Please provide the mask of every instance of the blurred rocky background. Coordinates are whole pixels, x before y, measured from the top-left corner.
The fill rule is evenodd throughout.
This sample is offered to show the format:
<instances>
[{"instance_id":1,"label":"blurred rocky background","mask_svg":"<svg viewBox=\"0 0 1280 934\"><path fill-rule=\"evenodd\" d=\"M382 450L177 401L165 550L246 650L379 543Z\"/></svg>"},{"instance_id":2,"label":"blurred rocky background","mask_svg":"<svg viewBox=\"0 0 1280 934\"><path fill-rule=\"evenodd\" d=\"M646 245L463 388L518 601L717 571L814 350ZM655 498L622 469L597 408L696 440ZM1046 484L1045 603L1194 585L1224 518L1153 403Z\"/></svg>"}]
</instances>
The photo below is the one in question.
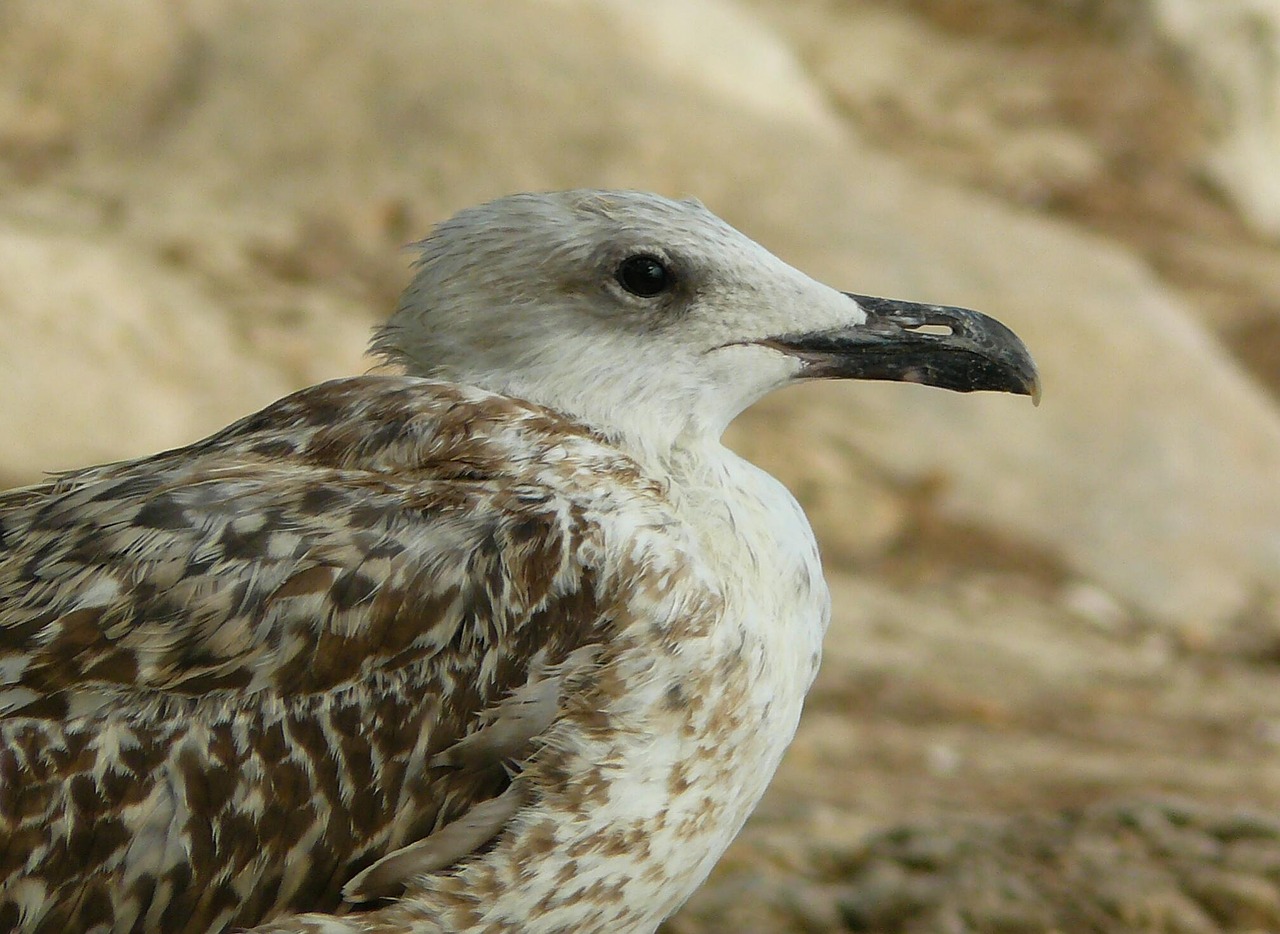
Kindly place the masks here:
<instances>
[{"instance_id":1,"label":"blurred rocky background","mask_svg":"<svg viewBox=\"0 0 1280 934\"><path fill-rule=\"evenodd\" d=\"M980 307L1022 333L1043 367L1045 404L883 385L806 385L766 401L732 428L731 441L797 491L821 536L837 605L825 663L795 745L763 806L709 882L667 932L1235 932L1280 930L1280 28L1276 0L426 0L0 0L0 482L183 444L303 384L367 369L362 346L408 277L405 245L456 208L516 190L615 185L696 197L806 272L854 291Z\"/></svg>"}]
</instances>

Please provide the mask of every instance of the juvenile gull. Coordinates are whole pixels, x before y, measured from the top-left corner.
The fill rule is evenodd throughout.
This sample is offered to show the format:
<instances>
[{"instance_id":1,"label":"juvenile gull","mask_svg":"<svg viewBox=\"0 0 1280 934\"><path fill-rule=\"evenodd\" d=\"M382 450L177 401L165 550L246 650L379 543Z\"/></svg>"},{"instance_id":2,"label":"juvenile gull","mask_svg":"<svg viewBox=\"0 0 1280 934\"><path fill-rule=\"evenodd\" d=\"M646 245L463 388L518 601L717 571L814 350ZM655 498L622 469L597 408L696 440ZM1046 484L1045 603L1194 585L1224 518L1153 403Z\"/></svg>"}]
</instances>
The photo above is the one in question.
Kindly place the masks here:
<instances>
[{"instance_id":1,"label":"juvenile gull","mask_svg":"<svg viewBox=\"0 0 1280 934\"><path fill-rule=\"evenodd\" d=\"M0 930L210 932L257 925L260 932L651 932L699 886L759 800L793 734L817 665L830 604L813 538L802 511L781 484L720 446L722 430L747 405L788 382L824 377L908 380L954 389L1038 393L1035 368L1019 339L978 312L847 295L805 277L695 203L631 192L576 191L512 196L457 214L422 243L418 273L372 347L409 374L343 378L295 393L193 445L143 459L88 468L0 496Z\"/></svg>"}]
</instances>

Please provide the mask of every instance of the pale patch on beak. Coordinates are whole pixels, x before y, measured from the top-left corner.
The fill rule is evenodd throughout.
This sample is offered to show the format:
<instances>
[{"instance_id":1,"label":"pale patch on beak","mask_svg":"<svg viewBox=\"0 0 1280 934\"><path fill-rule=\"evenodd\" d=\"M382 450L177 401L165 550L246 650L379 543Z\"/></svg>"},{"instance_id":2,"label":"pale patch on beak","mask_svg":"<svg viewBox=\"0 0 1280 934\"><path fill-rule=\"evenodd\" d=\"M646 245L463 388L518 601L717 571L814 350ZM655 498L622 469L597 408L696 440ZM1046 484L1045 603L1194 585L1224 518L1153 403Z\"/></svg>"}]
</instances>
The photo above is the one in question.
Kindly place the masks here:
<instances>
[{"instance_id":1,"label":"pale patch on beak","mask_svg":"<svg viewBox=\"0 0 1280 934\"><path fill-rule=\"evenodd\" d=\"M807 378L861 379L912 382L963 392L994 391L1028 395L1038 406L1041 393L1038 371L1024 343L1006 326L989 316L965 308L920 304L847 293L866 313L866 322L848 327L775 337L757 342L795 357L805 364L800 376Z\"/></svg>"}]
</instances>

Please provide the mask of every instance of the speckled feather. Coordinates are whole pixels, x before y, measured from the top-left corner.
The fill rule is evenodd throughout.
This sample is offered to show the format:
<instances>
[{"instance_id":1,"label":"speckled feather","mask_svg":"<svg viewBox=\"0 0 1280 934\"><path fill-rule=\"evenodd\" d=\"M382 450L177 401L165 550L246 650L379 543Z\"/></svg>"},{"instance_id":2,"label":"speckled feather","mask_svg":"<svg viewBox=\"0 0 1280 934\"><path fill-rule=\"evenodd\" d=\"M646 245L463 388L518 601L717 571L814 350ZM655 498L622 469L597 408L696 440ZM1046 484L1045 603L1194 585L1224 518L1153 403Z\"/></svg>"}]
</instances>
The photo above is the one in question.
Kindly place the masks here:
<instances>
[{"instance_id":1,"label":"speckled feather","mask_svg":"<svg viewBox=\"0 0 1280 934\"><path fill-rule=\"evenodd\" d=\"M364 377L324 384L296 394L198 444L150 458L81 471L0 497L0 604L3 608L0 703L0 927L40 931L115 929L202 931L252 924L285 910L336 908L345 882L377 859L499 795L522 768L555 769L556 750L516 730L516 740L452 762L449 750L473 748L506 697L536 678L575 679L576 700L607 687L611 654L642 603L645 613L672 588L674 521L635 463L555 413L476 390L410 378ZM684 626L716 606L715 593L692 587L669 624ZM622 525L631 546L623 563L605 561L607 538Z\"/></svg>"}]
</instances>

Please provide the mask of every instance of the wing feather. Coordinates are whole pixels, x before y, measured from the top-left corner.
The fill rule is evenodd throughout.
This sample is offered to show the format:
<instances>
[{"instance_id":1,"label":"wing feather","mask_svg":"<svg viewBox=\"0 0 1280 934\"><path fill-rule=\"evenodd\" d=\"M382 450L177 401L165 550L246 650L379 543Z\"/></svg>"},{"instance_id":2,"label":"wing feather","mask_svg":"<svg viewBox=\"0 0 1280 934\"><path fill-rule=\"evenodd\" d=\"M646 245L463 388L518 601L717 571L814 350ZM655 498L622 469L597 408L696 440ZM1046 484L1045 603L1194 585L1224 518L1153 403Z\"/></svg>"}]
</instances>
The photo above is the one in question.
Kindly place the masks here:
<instances>
[{"instance_id":1,"label":"wing feather","mask_svg":"<svg viewBox=\"0 0 1280 934\"><path fill-rule=\"evenodd\" d=\"M402 665L435 653L455 639L466 647L499 639L546 597L569 563L569 517L554 495L518 473L520 459L502 459L481 431L447 445L422 430L431 420L411 411L412 399L394 398L345 412L327 395L313 390L316 414L333 418L331 427L302 422L301 400L292 397L274 422L260 416L190 449L75 474L0 498L4 548L0 556L0 713L24 715L31 691L47 709L54 694L73 704L80 693L162 691L195 696L214 691L304 693L331 690L388 665ZM400 458L367 443L369 436L400 445ZM337 444L334 434L353 439L359 455Z\"/></svg>"},{"instance_id":2,"label":"wing feather","mask_svg":"<svg viewBox=\"0 0 1280 934\"><path fill-rule=\"evenodd\" d=\"M0 496L0 928L87 929L108 915L175 931L256 922L281 910L328 910L339 902L342 884L389 853L426 839L511 786L510 771L555 711L544 673L593 662L594 648L608 642L616 611L602 567L602 514L657 495L632 462L550 412L475 390L407 378L362 377L305 389L195 445L141 460L90 468ZM587 491L603 477L618 491L603 506ZM469 845L495 828L478 818L469 823Z\"/></svg>"}]
</instances>

